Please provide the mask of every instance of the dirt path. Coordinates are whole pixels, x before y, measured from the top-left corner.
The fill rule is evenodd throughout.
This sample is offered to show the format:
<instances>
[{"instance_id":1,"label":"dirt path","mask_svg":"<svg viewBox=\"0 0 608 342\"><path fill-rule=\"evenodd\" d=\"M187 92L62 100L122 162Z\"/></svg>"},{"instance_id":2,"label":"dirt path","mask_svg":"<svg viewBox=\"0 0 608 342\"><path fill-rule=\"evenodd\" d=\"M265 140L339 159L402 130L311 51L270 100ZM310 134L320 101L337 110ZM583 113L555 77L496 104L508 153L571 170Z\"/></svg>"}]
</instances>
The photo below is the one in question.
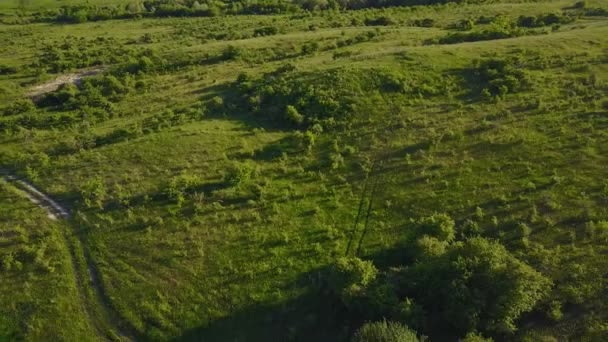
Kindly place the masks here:
<instances>
[{"instance_id":1,"label":"dirt path","mask_svg":"<svg viewBox=\"0 0 608 342\"><path fill-rule=\"evenodd\" d=\"M100 282L99 272L93 262L89 252L84 245L80 237L75 236L71 238L66 234L66 242L69 247L77 280L83 299L83 304L91 322L102 338L115 341L134 341L134 334L129 332L123 326L119 316L112 307L106 295ZM39 190L30 183L0 169L0 178L11 184L32 202L47 212L50 219L55 220L68 220L72 217L70 211ZM78 260L82 261L87 265L75 266L83 263Z\"/></svg>"},{"instance_id":2,"label":"dirt path","mask_svg":"<svg viewBox=\"0 0 608 342\"><path fill-rule=\"evenodd\" d=\"M69 219L70 215L69 211L47 196L38 190L31 184L23 180L17 178L11 175L4 176L6 181L11 183L17 187L30 201L47 211L49 218L53 220L62 219Z\"/></svg>"},{"instance_id":3,"label":"dirt path","mask_svg":"<svg viewBox=\"0 0 608 342\"><path fill-rule=\"evenodd\" d=\"M94 76L102 72L106 69L102 67L98 67L93 69L83 70L73 73L61 75L53 80L47 82L30 88L26 95L26 96L36 100L45 94L56 90L63 85L68 83L73 84L79 84L84 77Z\"/></svg>"}]
</instances>

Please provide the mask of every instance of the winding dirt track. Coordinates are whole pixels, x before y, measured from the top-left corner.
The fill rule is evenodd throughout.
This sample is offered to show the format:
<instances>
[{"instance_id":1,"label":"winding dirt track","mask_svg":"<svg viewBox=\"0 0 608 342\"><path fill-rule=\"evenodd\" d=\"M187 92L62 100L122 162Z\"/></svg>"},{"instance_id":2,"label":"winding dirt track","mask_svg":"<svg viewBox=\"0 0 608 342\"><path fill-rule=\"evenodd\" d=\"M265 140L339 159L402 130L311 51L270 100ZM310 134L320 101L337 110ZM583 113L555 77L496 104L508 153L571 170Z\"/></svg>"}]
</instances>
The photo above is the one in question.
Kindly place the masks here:
<instances>
[{"instance_id":1,"label":"winding dirt track","mask_svg":"<svg viewBox=\"0 0 608 342\"><path fill-rule=\"evenodd\" d=\"M66 242L70 248L70 252L73 258L72 262L77 279L77 282L83 295L83 304L86 311L93 326L98 330L100 337L108 340L129 341L135 340L132 329L125 329L118 315L112 307L104 291L99 279L99 273L92 260L89 251L83 246L82 251L86 265L86 275L76 267L76 249L66 236ZM41 208L47 211L49 218L53 220L68 220L72 217L69 210L52 199L30 183L0 169L0 178L11 184L32 202ZM87 292L85 287L90 287L93 291L93 297L83 294ZM108 327L114 332L108 332ZM92 313L97 310L97 314Z\"/></svg>"},{"instance_id":2,"label":"winding dirt track","mask_svg":"<svg viewBox=\"0 0 608 342\"><path fill-rule=\"evenodd\" d=\"M70 212L46 195L38 190L31 184L12 175L5 175L4 177L6 181L11 183L24 193L25 196L31 201L48 212L48 217L53 220L62 219L70 219Z\"/></svg>"}]
</instances>

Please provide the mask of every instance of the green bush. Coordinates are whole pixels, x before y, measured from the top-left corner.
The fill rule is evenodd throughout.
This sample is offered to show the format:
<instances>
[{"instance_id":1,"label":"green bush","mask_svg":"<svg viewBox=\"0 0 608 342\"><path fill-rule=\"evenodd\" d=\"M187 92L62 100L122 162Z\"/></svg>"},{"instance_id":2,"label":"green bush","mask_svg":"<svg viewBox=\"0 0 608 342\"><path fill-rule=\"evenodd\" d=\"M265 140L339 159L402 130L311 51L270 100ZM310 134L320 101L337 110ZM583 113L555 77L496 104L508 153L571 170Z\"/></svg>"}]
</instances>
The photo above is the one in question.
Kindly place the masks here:
<instances>
[{"instance_id":1,"label":"green bush","mask_svg":"<svg viewBox=\"0 0 608 342\"><path fill-rule=\"evenodd\" d=\"M353 342L417 342L424 341L424 338L418 338L417 333L406 326L397 322L380 321L376 322L367 323L360 327L355 333L352 339Z\"/></svg>"},{"instance_id":2,"label":"green bush","mask_svg":"<svg viewBox=\"0 0 608 342\"><path fill-rule=\"evenodd\" d=\"M573 17L561 15L561 14L551 13L537 16L521 16L518 18L517 25L521 27L526 27L530 28L537 27L549 26L559 24L566 24L575 21Z\"/></svg>"},{"instance_id":3,"label":"green bush","mask_svg":"<svg viewBox=\"0 0 608 342\"><path fill-rule=\"evenodd\" d=\"M21 114L30 112L35 110L36 108L33 102L29 99L19 99L14 102L6 107L2 111L3 115L8 116Z\"/></svg>"},{"instance_id":4,"label":"green bush","mask_svg":"<svg viewBox=\"0 0 608 342\"><path fill-rule=\"evenodd\" d=\"M509 93L514 93L529 87L530 81L528 74L518 66L516 61L512 59L505 59L496 58L492 59L480 60L475 63L473 73L475 86L480 88L480 94L483 95L484 93L490 96L503 96Z\"/></svg>"},{"instance_id":5,"label":"green bush","mask_svg":"<svg viewBox=\"0 0 608 342\"><path fill-rule=\"evenodd\" d=\"M248 163L238 163L233 165L227 169L224 175L224 182L232 186L239 186L247 183L253 177L255 170L253 166Z\"/></svg>"},{"instance_id":6,"label":"green bush","mask_svg":"<svg viewBox=\"0 0 608 342\"><path fill-rule=\"evenodd\" d=\"M371 18L366 18L364 22L365 26L384 26L395 25L396 23L394 19L390 17L386 16L379 16L381 17Z\"/></svg>"},{"instance_id":7,"label":"green bush","mask_svg":"<svg viewBox=\"0 0 608 342\"><path fill-rule=\"evenodd\" d=\"M455 222L448 214L435 214L430 216L421 218L415 221L412 226L417 236L427 236L435 238L441 241L451 242L455 237Z\"/></svg>"},{"instance_id":8,"label":"green bush","mask_svg":"<svg viewBox=\"0 0 608 342\"><path fill-rule=\"evenodd\" d=\"M18 71L17 67L0 64L0 75L9 75L17 73Z\"/></svg>"},{"instance_id":9,"label":"green bush","mask_svg":"<svg viewBox=\"0 0 608 342\"><path fill-rule=\"evenodd\" d=\"M337 260L330 270L328 281L330 290L337 295L343 302L347 306L352 305L354 300L358 297L363 296L366 288L376 278L378 271L372 262L359 259L355 257L342 257Z\"/></svg>"},{"instance_id":10,"label":"green bush","mask_svg":"<svg viewBox=\"0 0 608 342\"><path fill-rule=\"evenodd\" d=\"M107 193L105 185L102 179L98 177L96 177L86 181L80 189L80 193L86 207L90 208L94 207L103 208L103 202L105 201Z\"/></svg>"},{"instance_id":11,"label":"green bush","mask_svg":"<svg viewBox=\"0 0 608 342\"><path fill-rule=\"evenodd\" d=\"M434 26L435 24L435 23L434 19L430 18L426 18L422 19L417 19L412 22L412 25L418 27L424 27L429 28Z\"/></svg>"},{"instance_id":12,"label":"green bush","mask_svg":"<svg viewBox=\"0 0 608 342\"><path fill-rule=\"evenodd\" d=\"M267 27L256 28L254 31L254 37L268 36L275 35L279 33L279 29L277 27L271 26L265 26Z\"/></svg>"},{"instance_id":13,"label":"green bush","mask_svg":"<svg viewBox=\"0 0 608 342\"><path fill-rule=\"evenodd\" d=\"M409 279L414 279L415 287L418 294L415 298L426 308L431 310L430 314L442 319L442 325L448 326L461 334L476 330L490 332L511 332L516 329L515 321L523 313L532 310L538 301L546 295L552 284L549 280L529 266L513 256L499 243L480 238L472 238L466 241L454 244L446 253L431 261L418 264L409 274Z\"/></svg>"},{"instance_id":14,"label":"green bush","mask_svg":"<svg viewBox=\"0 0 608 342\"><path fill-rule=\"evenodd\" d=\"M439 39L438 42L441 44L454 44L464 42L469 42L489 40L502 39L520 36L525 33L513 23L505 18L500 18L495 20L487 27L480 28L467 32L461 32L451 33L446 36Z\"/></svg>"}]
</instances>

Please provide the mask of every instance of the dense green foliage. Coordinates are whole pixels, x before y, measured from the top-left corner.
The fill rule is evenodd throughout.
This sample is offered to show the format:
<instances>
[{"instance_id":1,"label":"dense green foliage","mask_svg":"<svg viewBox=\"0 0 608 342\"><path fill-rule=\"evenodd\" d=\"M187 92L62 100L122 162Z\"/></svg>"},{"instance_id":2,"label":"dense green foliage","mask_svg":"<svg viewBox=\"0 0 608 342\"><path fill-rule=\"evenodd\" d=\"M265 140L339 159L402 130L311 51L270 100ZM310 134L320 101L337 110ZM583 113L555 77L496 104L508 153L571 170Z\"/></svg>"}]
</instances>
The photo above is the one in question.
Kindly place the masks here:
<instances>
[{"instance_id":1,"label":"dense green foliage","mask_svg":"<svg viewBox=\"0 0 608 342\"><path fill-rule=\"evenodd\" d=\"M54 221L27 199L13 179L0 186L0 340L55 340L372 341L489 341L607 340L608 332L607 280L608 254L608 120L608 7L600 0L446 2L440 1L232 1L127 1L118 0L12 1L1 3L0 47L0 169L30 182L71 211L69 219Z\"/></svg>"},{"instance_id":2,"label":"dense green foliage","mask_svg":"<svg viewBox=\"0 0 608 342\"><path fill-rule=\"evenodd\" d=\"M46 213L22 197L20 191L3 181L0 181L0 250L0 295L2 302L0 309L0 340L29 340L36 341L49 340L79 340L87 338L92 328L87 320L81 301L74 274L74 267L64 234L66 228L64 224L53 223L46 217Z\"/></svg>"},{"instance_id":3,"label":"dense green foliage","mask_svg":"<svg viewBox=\"0 0 608 342\"><path fill-rule=\"evenodd\" d=\"M394 322L379 321L381 322L376 322L364 324L361 328L358 329L353 338L353 342L416 342L420 341L414 332L407 327Z\"/></svg>"}]
</instances>

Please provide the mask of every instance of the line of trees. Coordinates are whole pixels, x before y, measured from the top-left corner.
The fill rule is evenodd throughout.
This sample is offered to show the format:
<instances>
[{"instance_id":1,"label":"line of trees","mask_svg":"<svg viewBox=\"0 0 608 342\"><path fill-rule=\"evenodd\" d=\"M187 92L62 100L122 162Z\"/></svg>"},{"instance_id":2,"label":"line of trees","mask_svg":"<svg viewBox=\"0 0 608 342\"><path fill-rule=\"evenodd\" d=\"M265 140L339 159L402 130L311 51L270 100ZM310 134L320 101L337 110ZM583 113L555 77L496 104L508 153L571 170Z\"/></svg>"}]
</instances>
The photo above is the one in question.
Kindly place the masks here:
<instances>
[{"instance_id":1,"label":"line of trees","mask_svg":"<svg viewBox=\"0 0 608 342\"><path fill-rule=\"evenodd\" d=\"M423 5L443 4L453 2L461 2L461 0L261 0L253 1L249 0L231 1L209 0L147 0L143 1L133 1L124 6L110 6L78 5L64 6L57 10L52 10L34 13L33 17L34 21L48 21L66 23L80 23L88 21L97 21L113 19L125 19L143 17L203 17L216 16L224 14L230 15L245 14L266 14L295 13L303 11L324 10L330 9L338 10ZM480 0L472 2L483 2Z\"/></svg>"}]
</instances>

